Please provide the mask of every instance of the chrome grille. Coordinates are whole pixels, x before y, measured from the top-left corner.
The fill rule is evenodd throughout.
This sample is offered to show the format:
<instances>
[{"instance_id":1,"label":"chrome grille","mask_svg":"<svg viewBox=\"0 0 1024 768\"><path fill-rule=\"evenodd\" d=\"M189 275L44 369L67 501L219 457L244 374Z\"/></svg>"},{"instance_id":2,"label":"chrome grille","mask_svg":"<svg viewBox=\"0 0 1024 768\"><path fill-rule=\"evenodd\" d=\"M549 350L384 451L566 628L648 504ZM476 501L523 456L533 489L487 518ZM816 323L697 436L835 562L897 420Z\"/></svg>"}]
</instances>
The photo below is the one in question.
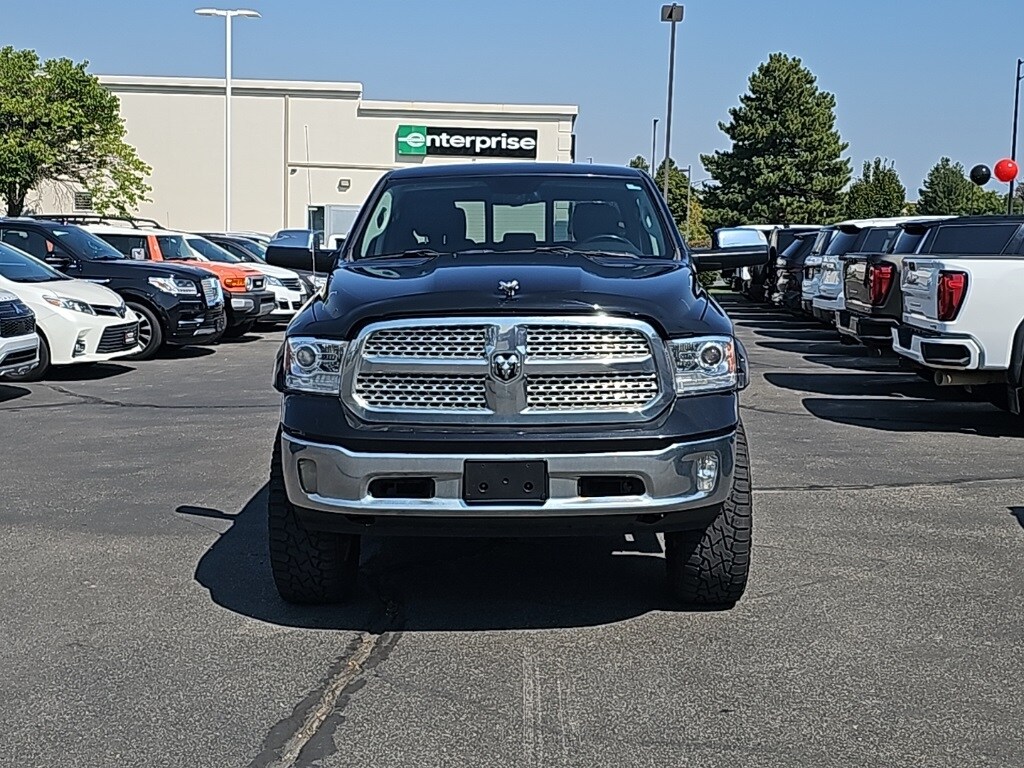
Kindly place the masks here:
<instances>
[{"instance_id":1,"label":"chrome grille","mask_svg":"<svg viewBox=\"0 0 1024 768\"><path fill-rule=\"evenodd\" d=\"M371 324L354 339L343 374L342 394L349 408L364 420L391 423L431 423L505 425L636 422L655 418L674 398L673 371L664 343L650 325L638 320L602 317L537 317L525 316L395 320Z\"/></svg>"},{"instance_id":2,"label":"chrome grille","mask_svg":"<svg viewBox=\"0 0 1024 768\"><path fill-rule=\"evenodd\" d=\"M533 410L556 411L599 409L625 410L642 408L659 394L656 374L635 374L582 375L574 376L548 376L542 375L526 377L526 405Z\"/></svg>"},{"instance_id":3,"label":"chrome grille","mask_svg":"<svg viewBox=\"0 0 1024 768\"><path fill-rule=\"evenodd\" d=\"M284 288L293 291L301 291L302 287L302 284L299 278L278 278L279 281Z\"/></svg>"},{"instance_id":4,"label":"chrome grille","mask_svg":"<svg viewBox=\"0 0 1024 768\"><path fill-rule=\"evenodd\" d=\"M487 326L462 327L425 326L381 330L373 332L367 339L363 347L363 357L380 357L426 359L484 359L487 339Z\"/></svg>"},{"instance_id":5,"label":"chrome grille","mask_svg":"<svg viewBox=\"0 0 1024 768\"><path fill-rule=\"evenodd\" d=\"M208 306L213 306L223 302L223 296L216 278L205 278L201 280L202 289L205 301Z\"/></svg>"},{"instance_id":6,"label":"chrome grille","mask_svg":"<svg viewBox=\"0 0 1024 768\"><path fill-rule=\"evenodd\" d=\"M550 326L528 326L527 331L527 354L532 358L580 359L601 358L624 358L645 357L650 355L650 348L645 335L636 329L578 326Z\"/></svg>"},{"instance_id":7,"label":"chrome grille","mask_svg":"<svg viewBox=\"0 0 1024 768\"><path fill-rule=\"evenodd\" d=\"M369 407L379 409L427 409L450 410L487 409L486 393L486 379L482 376L448 375L431 376L427 375L402 375L398 374L384 375L367 374L356 377L355 394Z\"/></svg>"}]
</instances>

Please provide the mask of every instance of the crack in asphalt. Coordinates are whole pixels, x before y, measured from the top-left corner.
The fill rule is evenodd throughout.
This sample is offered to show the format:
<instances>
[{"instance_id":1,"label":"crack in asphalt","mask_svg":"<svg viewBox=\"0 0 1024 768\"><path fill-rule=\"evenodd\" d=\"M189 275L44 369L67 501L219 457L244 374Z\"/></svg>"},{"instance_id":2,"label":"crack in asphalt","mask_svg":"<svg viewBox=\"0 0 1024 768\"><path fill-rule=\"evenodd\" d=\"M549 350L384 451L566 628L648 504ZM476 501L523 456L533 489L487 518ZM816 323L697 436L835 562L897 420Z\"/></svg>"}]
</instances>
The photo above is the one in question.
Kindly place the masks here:
<instances>
[{"instance_id":1,"label":"crack in asphalt","mask_svg":"<svg viewBox=\"0 0 1024 768\"><path fill-rule=\"evenodd\" d=\"M18 411L25 410L57 409L82 404L131 409L176 410L195 410L199 411L212 410L277 410L280 405L247 404L243 403L219 405L133 403L117 400L108 399L93 395L81 394L57 385L45 384L46 388L54 392L81 401L77 403L70 402L18 405L8 406L0 410Z\"/></svg>"},{"instance_id":2,"label":"crack in asphalt","mask_svg":"<svg viewBox=\"0 0 1024 768\"><path fill-rule=\"evenodd\" d=\"M847 491L928 488L936 488L994 483L1024 482L1024 477L1004 477L970 478L927 481L928 482L831 485L777 486L767 486L752 489L755 494L762 493L813 492L822 491Z\"/></svg>"}]
</instances>

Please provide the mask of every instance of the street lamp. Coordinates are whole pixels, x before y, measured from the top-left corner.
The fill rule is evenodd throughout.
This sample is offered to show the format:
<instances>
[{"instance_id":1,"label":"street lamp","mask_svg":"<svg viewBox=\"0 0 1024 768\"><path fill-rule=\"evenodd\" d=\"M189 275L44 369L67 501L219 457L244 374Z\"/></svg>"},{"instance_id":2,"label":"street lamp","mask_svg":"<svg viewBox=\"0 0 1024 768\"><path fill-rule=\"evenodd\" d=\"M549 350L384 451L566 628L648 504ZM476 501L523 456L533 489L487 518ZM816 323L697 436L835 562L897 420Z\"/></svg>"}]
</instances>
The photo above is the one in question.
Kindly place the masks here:
<instances>
[{"instance_id":1,"label":"street lamp","mask_svg":"<svg viewBox=\"0 0 1024 768\"><path fill-rule=\"evenodd\" d=\"M225 201L224 224L225 231L231 231L230 217L231 213L231 120L232 72L232 22L234 17L262 18L257 11L249 9L232 9L200 8L195 10L196 14L202 16L217 16L225 18L225 149Z\"/></svg>"},{"instance_id":2,"label":"street lamp","mask_svg":"<svg viewBox=\"0 0 1024 768\"><path fill-rule=\"evenodd\" d=\"M665 162L665 171L663 179L663 194L667 202L668 196L668 175L671 141L671 132L672 122L676 40L677 24L683 20L684 6L674 3L670 5L663 5L661 9L661 21L671 23L670 53L668 83L668 91L666 127Z\"/></svg>"},{"instance_id":3,"label":"street lamp","mask_svg":"<svg viewBox=\"0 0 1024 768\"><path fill-rule=\"evenodd\" d=\"M1020 84L1024 76L1022 73L1022 66L1024 66L1024 59L1019 58L1017 62L1015 88L1015 97L1012 136L1011 151L1011 159L1016 162L1018 130L1018 124L1020 100ZM1010 181L1008 200L1008 214L1013 214L1014 204L1014 198L1015 180Z\"/></svg>"},{"instance_id":4,"label":"street lamp","mask_svg":"<svg viewBox=\"0 0 1024 768\"><path fill-rule=\"evenodd\" d=\"M652 127L652 148L650 170L652 178L656 178L656 147L658 118L653 118Z\"/></svg>"}]
</instances>

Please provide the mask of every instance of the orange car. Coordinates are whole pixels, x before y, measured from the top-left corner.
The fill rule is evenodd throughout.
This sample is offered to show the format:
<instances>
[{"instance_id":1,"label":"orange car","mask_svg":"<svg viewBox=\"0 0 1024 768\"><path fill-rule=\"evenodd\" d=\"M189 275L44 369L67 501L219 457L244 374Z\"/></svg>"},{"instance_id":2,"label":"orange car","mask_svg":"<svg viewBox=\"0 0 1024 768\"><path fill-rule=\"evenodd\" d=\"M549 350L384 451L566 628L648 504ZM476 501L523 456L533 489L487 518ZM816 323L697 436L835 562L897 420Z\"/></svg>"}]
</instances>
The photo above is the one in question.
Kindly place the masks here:
<instances>
[{"instance_id":1,"label":"orange car","mask_svg":"<svg viewBox=\"0 0 1024 768\"><path fill-rule=\"evenodd\" d=\"M190 247L181 233L160 229L140 229L96 224L83 227L105 241L130 258L187 262L215 274L219 279L225 294L225 306L227 314L227 328L224 335L228 337L241 336L251 330L258 320L271 312L276 307L273 292L265 290L265 277L262 273L243 264L221 263L207 260Z\"/></svg>"}]
</instances>

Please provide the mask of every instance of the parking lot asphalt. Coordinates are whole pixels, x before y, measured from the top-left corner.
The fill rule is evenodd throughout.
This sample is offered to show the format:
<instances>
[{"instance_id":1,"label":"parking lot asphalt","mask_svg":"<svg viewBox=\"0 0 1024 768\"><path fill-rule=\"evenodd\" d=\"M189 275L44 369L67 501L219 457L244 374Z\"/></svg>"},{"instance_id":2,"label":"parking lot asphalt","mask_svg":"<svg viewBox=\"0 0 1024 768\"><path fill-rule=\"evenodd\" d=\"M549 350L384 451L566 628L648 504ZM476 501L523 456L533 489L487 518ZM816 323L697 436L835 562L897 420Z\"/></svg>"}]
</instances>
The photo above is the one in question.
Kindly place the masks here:
<instances>
[{"instance_id":1,"label":"parking lot asphalt","mask_svg":"<svg viewBox=\"0 0 1024 768\"><path fill-rule=\"evenodd\" d=\"M4 448L0 503L0 671L1 766L957 766L1024 766L1024 431L1019 420L957 392L936 390L892 362L840 344L831 330L727 296L723 299L750 353L752 382L743 399L755 484L755 551L747 596L730 612L686 612L674 608L664 587L661 544L652 540L373 540L365 543L360 597L353 607L305 609L283 605L270 583L262 507L279 402L269 380L280 331L209 349L183 350L150 362L96 366L31 385L0 384L0 427Z\"/></svg>"}]
</instances>

